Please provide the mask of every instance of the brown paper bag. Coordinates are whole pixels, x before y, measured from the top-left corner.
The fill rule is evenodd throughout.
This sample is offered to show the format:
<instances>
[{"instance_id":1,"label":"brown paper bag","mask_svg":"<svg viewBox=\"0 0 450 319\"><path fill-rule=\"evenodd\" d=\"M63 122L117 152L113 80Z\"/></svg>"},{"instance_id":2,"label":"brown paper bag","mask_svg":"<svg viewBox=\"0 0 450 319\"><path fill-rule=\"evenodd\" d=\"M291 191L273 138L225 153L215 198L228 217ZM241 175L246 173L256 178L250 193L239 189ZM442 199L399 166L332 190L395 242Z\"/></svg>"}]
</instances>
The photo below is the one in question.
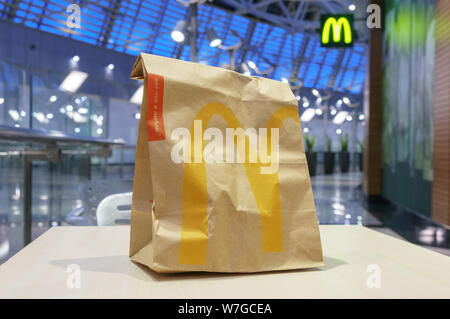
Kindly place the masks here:
<instances>
[{"instance_id":1,"label":"brown paper bag","mask_svg":"<svg viewBox=\"0 0 450 319\"><path fill-rule=\"evenodd\" d=\"M130 258L159 272L203 271L220 272L254 272L323 266L321 245L299 119L297 102L287 84L263 78L246 76L224 69L141 53L133 67L131 78L144 80L144 90L137 146L132 204Z\"/></svg>"}]
</instances>

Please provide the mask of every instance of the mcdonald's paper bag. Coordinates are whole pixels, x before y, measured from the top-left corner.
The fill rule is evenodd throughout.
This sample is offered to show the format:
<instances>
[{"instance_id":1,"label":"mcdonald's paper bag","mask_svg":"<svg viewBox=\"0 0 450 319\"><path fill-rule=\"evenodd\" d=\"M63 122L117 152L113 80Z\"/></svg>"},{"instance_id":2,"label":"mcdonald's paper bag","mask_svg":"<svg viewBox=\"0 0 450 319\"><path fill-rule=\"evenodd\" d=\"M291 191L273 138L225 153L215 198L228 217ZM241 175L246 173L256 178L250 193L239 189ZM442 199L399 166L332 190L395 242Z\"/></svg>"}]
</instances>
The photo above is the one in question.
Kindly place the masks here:
<instances>
[{"instance_id":1,"label":"mcdonald's paper bag","mask_svg":"<svg viewBox=\"0 0 450 319\"><path fill-rule=\"evenodd\" d=\"M141 53L134 66L130 77L145 81L137 145L133 191L130 248L130 258L159 272L203 271L220 272L254 272L315 267L323 265L320 237L300 126L297 101L287 84L265 78L245 76L229 70Z\"/></svg>"}]
</instances>

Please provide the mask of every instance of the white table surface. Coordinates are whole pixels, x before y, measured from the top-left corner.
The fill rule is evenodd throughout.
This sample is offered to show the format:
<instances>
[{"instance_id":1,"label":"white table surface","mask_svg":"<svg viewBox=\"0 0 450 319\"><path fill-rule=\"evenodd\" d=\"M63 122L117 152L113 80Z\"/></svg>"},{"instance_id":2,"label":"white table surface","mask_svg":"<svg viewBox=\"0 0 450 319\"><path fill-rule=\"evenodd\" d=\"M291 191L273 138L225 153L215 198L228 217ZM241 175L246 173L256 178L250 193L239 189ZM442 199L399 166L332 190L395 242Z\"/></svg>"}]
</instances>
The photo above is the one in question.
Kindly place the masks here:
<instances>
[{"instance_id":1,"label":"white table surface","mask_svg":"<svg viewBox=\"0 0 450 319\"><path fill-rule=\"evenodd\" d=\"M190 273L180 274L159 274L128 260L129 226L103 227L53 227L6 262L0 266L0 298L450 298L450 257L423 248L360 226L334 226L320 226L324 254L325 266L317 269L249 274ZM75 264L80 267L79 278L81 288L68 288L67 281L74 272L67 272L68 266ZM380 288L368 288L367 280L376 274L367 272L369 265L379 269Z\"/></svg>"}]
</instances>

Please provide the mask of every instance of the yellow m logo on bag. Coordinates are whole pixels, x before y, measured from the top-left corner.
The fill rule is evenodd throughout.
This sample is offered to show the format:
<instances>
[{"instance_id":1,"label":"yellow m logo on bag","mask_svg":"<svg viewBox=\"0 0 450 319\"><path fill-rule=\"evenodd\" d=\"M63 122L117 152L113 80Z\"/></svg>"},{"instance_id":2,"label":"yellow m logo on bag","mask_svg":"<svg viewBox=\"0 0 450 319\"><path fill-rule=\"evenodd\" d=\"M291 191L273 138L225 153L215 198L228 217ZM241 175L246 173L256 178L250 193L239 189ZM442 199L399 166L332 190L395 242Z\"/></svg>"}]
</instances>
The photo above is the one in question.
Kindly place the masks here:
<instances>
[{"instance_id":1,"label":"yellow m logo on bag","mask_svg":"<svg viewBox=\"0 0 450 319\"><path fill-rule=\"evenodd\" d=\"M206 169L204 160L200 163L184 163L184 171L182 201L182 225L179 258L179 264L203 265L206 263L206 259L208 240L208 209L206 175ZM264 252L283 252L283 240L280 195L280 186L278 172L271 174L261 174L261 167L268 164L263 164L258 155L258 161L254 164L244 159L243 163L261 218L262 246ZM242 127L230 109L222 104L214 102L203 107L197 114L194 120L202 120L203 131L205 131L211 118L215 115L220 115L226 122L228 127L237 129ZM296 108L287 106L279 109L272 115L267 124L268 143L272 143L270 136L272 128L280 128L286 119L290 118L300 125L298 112ZM241 158L248 159L250 153L254 152L246 136L247 149L238 149ZM191 148L194 144L194 123L191 127ZM202 139L202 149L205 147Z\"/></svg>"},{"instance_id":2,"label":"yellow m logo on bag","mask_svg":"<svg viewBox=\"0 0 450 319\"><path fill-rule=\"evenodd\" d=\"M321 17L322 24L321 33L321 42L322 46L347 46L352 45L353 39L353 31L352 27L353 21L353 16L349 15L343 16L325 15ZM330 39L330 34L331 32L332 39Z\"/></svg>"}]
</instances>

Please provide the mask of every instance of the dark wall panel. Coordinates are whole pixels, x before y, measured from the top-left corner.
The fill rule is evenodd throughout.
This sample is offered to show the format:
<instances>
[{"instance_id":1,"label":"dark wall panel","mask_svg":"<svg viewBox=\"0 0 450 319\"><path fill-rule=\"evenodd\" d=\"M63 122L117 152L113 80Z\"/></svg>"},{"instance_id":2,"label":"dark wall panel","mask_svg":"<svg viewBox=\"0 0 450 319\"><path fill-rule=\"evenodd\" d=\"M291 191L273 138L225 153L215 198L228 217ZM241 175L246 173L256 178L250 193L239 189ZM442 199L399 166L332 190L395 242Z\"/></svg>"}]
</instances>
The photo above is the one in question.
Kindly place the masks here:
<instances>
[{"instance_id":1,"label":"dark wall panel","mask_svg":"<svg viewBox=\"0 0 450 319\"><path fill-rule=\"evenodd\" d=\"M436 27L435 76L434 99L434 146L433 163L434 173L432 195L432 218L445 224L450 225L450 0L436 0Z\"/></svg>"}]
</instances>

